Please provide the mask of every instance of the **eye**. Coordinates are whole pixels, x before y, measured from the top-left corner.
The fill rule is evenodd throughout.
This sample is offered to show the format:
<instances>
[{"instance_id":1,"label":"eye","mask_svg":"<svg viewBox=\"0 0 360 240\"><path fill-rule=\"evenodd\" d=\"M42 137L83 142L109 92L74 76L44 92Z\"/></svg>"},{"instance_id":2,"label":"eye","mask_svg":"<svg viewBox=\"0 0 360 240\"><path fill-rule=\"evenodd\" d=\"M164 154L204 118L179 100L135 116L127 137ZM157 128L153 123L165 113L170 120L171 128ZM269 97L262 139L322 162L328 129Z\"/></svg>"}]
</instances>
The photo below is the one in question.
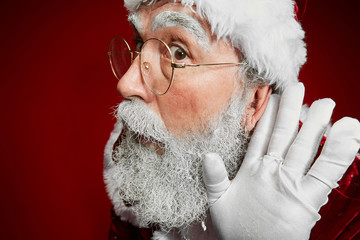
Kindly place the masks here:
<instances>
[{"instance_id":1,"label":"eye","mask_svg":"<svg viewBox=\"0 0 360 240\"><path fill-rule=\"evenodd\" d=\"M145 42L139 41L137 41L135 42L136 46L136 51L140 52L142 47L144 43Z\"/></svg>"},{"instance_id":2,"label":"eye","mask_svg":"<svg viewBox=\"0 0 360 240\"><path fill-rule=\"evenodd\" d=\"M175 60L182 60L186 58L187 57L187 53L181 48L177 46L172 46L170 49L173 56Z\"/></svg>"},{"instance_id":3,"label":"eye","mask_svg":"<svg viewBox=\"0 0 360 240\"><path fill-rule=\"evenodd\" d=\"M140 52L142 47L144 43L142 39L139 37L137 35L133 41L133 45L134 43L133 47L135 44L135 51L136 51Z\"/></svg>"}]
</instances>

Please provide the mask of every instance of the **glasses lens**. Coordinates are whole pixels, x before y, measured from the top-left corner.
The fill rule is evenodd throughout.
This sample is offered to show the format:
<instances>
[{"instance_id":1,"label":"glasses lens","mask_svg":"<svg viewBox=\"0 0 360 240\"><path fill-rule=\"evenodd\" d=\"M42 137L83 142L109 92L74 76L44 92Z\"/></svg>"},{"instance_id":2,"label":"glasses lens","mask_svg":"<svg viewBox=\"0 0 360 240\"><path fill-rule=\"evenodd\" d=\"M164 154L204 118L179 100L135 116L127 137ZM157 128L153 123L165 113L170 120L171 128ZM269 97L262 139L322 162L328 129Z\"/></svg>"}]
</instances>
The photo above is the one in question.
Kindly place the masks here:
<instances>
[{"instance_id":1,"label":"glasses lens","mask_svg":"<svg viewBox=\"0 0 360 240\"><path fill-rule=\"evenodd\" d=\"M112 39L109 48L109 58L110 62L113 72L117 79L120 79L125 73L129 68L131 64L131 53L128 45L126 41L119 37L117 37Z\"/></svg>"},{"instance_id":2,"label":"glasses lens","mask_svg":"<svg viewBox=\"0 0 360 240\"><path fill-rule=\"evenodd\" d=\"M142 76L144 81L151 91L159 95L165 94L168 90L171 84L173 73L173 69L171 66L171 53L168 47L165 43L160 40L156 39L148 39L143 45L141 50L140 59L140 67Z\"/></svg>"}]
</instances>

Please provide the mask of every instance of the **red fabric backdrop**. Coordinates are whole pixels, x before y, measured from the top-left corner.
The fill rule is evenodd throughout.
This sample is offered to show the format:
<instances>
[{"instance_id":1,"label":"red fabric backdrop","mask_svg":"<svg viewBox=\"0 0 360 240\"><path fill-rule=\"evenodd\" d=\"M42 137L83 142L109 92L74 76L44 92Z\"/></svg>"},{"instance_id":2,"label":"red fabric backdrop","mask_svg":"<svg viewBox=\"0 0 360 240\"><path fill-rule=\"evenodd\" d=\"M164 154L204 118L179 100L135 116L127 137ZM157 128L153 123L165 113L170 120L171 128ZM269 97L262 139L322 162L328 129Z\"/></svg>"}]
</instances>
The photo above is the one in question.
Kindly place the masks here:
<instances>
[{"instance_id":1,"label":"red fabric backdrop","mask_svg":"<svg viewBox=\"0 0 360 240\"><path fill-rule=\"evenodd\" d=\"M111 112L114 105L121 100L116 91L116 82L110 70L106 53L109 41L113 36L130 34L130 27L125 23L126 15L120 0L97 1L93 0L81 1L59 0L49 1L20 1L1 1L0 6L1 45L0 72L0 101L1 107L0 128L1 132L0 149L1 164L0 169L1 194L0 201L0 239L106 239L110 220L110 204L107 198L102 180L102 157L103 147L114 122ZM334 1L310 1L302 23L307 32L308 52L309 61L304 67L299 77L306 85L306 97L305 102L309 103L319 98L331 97L338 103L333 119L336 120L345 115L360 118L359 110L358 91L360 79L357 74L359 67L359 25L358 10L359 4L355 0L344 2Z\"/></svg>"}]
</instances>

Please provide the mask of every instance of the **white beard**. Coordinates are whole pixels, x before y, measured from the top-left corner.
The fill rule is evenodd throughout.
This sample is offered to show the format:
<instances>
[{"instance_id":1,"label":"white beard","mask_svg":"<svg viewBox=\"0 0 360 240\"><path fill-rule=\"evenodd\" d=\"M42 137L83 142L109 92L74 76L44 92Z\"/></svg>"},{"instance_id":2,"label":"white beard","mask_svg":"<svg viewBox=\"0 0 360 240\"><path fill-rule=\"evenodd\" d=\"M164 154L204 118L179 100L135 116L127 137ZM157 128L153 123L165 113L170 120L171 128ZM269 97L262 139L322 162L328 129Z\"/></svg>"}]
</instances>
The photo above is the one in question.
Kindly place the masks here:
<instances>
[{"instance_id":1,"label":"white beard","mask_svg":"<svg viewBox=\"0 0 360 240\"><path fill-rule=\"evenodd\" d=\"M117 189L120 189L120 195L124 202L130 204L140 220L140 225L147 226L154 224L166 231L175 228L190 226L192 223L204 220L208 208L206 190L203 182L202 169L202 156L207 152L217 152L222 158L229 174L230 180L234 177L240 166L247 148L248 138L245 134L241 124L246 107L247 96L242 96L238 93L232 99L227 109L214 119L210 119L206 125L202 124L202 132L189 134L184 137L175 137L168 132L160 118L141 101L124 101L118 106L117 117L124 125L119 144L115 144L112 159L115 164L112 178ZM160 144L163 149L163 154L158 154L154 147L145 147L138 142L139 136L155 143Z\"/></svg>"}]
</instances>

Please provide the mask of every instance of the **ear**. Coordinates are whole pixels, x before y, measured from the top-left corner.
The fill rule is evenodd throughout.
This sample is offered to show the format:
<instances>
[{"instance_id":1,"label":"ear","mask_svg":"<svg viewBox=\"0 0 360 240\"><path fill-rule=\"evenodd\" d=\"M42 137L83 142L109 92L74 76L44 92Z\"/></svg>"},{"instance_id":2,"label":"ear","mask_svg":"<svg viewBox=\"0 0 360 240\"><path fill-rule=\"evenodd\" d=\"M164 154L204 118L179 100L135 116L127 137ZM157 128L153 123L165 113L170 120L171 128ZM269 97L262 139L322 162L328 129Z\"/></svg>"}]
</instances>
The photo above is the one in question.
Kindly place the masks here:
<instances>
[{"instance_id":1,"label":"ear","mask_svg":"<svg viewBox=\"0 0 360 240\"><path fill-rule=\"evenodd\" d=\"M272 90L272 88L268 85L263 85L265 86L256 87L249 91L252 91L251 96L248 102L248 105L246 111L246 121L244 124L245 129L248 131L254 130L253 129L264 113L268 103Z\"/></svg>"}]
</instances>

